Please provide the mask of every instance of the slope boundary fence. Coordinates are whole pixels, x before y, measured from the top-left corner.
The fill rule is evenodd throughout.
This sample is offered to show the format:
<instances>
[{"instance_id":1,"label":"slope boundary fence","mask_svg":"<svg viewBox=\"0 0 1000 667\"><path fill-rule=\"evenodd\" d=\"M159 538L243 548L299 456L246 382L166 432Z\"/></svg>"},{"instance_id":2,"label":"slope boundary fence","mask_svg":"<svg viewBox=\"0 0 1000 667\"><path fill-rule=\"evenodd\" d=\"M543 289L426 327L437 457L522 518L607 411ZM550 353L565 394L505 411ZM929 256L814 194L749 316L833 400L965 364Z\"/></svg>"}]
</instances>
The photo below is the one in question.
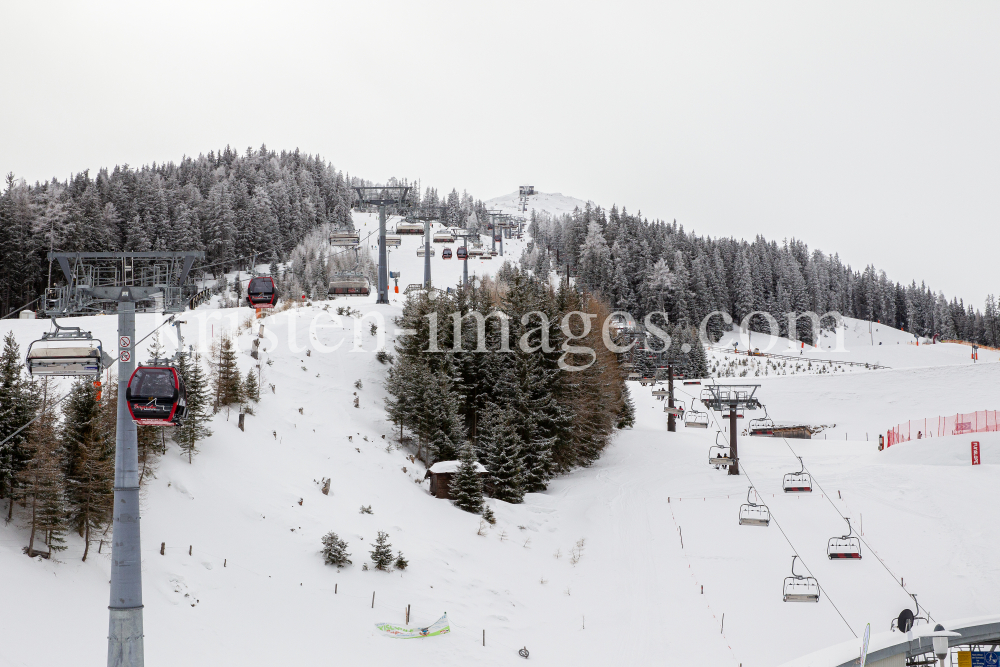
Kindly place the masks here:
<instances>
[{"instance_id":1,"label":"slope boundary fence","mask_svg":"<svg viewBox=\"0 0 1000 667\"><path fill-rule=\"evenodd\" d=\"M968 434L997 431L999 411L982 410L971 413L960 413L952 415L921 419L904 422L887 431L886 446L921 438Z\"/></svg>"},{"instance_id":2,"label":"slope boundary fence","mask_svg":"<svg viewBox=\"0 0 1000 667\"><path fill-rule=\"evenodd\" d=\"M819 365L826 365L830 366L839 365L864 367L874 370L885 369L889 369L890 367L867 362L860 362L825 359L808 358L803 356L785 355L767 352L736 350L730 347L726 347L714 345L705 345L706 349L718 351L729 354L740 355L750 357L763 357L799 361L807 361Z\"/></svg>"}]
</instances>

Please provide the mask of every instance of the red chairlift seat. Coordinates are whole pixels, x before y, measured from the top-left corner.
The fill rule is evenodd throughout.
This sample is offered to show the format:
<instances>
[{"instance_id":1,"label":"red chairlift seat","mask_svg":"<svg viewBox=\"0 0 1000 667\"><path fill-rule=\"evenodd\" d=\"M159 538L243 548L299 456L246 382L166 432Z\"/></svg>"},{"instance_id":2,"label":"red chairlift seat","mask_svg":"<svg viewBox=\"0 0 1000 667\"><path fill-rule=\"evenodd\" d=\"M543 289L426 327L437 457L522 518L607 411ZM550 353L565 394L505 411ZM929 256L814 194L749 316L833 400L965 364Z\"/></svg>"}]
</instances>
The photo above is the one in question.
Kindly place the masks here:
<instances>
[{"instance_id":1,"label":"red chairlift seat","mask_svg":"<svg viewBox=\"0 0 1000 667\"><path fill-rule=\"evenodd\" d=\"M782 484L784 492L801 492L810 493L812 489L811 475L804 470L804 465L801 457L799 457L801 470L794 473L788 473L784 475Z\"/></svg>"},{"instance_id":2,"label":"red chairlift seat","mask_svg":"<svg viewBox=\"0 0 1000 667\"><path fill-rule=\"evenodd\" d=\"M861 545L860 540L857 536L853 536L849 518L845 517L848 525L848 533L842 536L830 538L827 551L828 559L832 560L851 559L861 559Z\"/></svg>"}]
</instances>

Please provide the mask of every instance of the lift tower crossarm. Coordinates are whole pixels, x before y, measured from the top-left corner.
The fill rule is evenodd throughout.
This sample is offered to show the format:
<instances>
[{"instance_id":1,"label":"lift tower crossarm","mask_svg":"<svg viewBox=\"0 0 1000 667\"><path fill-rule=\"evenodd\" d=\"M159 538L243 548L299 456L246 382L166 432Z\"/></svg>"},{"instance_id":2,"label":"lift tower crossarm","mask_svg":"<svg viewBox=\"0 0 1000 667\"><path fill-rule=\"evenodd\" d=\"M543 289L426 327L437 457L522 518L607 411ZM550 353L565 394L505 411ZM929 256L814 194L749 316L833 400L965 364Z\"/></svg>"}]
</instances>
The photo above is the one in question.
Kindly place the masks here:
<instances>
[{"instance_id":1,"label":"lift tower crossarm","mask_svg":"<svg viewBox=\"0 0 1000 667\"><path fill-rule=\"evenodd\" d=\"M739 475L737 443L737 420L739 411L749 409L759 409L761 404L754 394L761 385L708 385L706 388L712 395L701 400L708 409L723 412L728 412L730 423L730 456L734 462L729 466L729 475Z\"/></svg>"}]
</instances>

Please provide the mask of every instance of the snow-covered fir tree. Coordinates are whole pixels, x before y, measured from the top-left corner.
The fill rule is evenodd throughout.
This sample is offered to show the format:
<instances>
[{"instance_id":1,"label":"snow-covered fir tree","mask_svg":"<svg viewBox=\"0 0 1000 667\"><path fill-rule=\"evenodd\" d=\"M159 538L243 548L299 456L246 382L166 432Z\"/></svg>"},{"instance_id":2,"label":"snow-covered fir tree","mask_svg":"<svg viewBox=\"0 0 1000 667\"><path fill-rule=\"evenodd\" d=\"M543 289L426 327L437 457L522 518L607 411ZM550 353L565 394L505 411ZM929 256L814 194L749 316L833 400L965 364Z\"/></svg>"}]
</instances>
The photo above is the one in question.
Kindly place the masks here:
<instances>
[{"instance_id":1,"label":"snow-covered fir tree","mask_svg":"<svg viewBox=\"0 0 1000 667\"><path fill-rule=\"evenodd\" d=\"M386 571L391 567L395 559L393 555L391 542L390 544L388 540L388 534L383 531L378 531L376 542L370 546L374 547L370 552L370 556L375 569L379 570Z\"/></svg>"},{"instance_id":2,"label":"snow-covered fir tree","mask_svg":"<svg viewBox=\"0 0 1000 667\"><path fill-rule=\"evenodd\" d=\"M483 505L483 486L476 459L471 444L467 443L460 448L459 458L460 464L450 483L450 494L456 506L468 512L477 513L481 512Z\"/></svg>"},{"instance_id":3,"label":"snow-covered fir tree","mask_svg":"<svg viewBox=\"0 0 1000 667\"><path fill-rule=\"evenodd\" d=\"M349 558L351 554L347 552L347 543L341 539L335 532L331 531L322 537L323 548L322 553L324 557L325 564L341 568L353 563Z\"/></svg>"}]
</instances>

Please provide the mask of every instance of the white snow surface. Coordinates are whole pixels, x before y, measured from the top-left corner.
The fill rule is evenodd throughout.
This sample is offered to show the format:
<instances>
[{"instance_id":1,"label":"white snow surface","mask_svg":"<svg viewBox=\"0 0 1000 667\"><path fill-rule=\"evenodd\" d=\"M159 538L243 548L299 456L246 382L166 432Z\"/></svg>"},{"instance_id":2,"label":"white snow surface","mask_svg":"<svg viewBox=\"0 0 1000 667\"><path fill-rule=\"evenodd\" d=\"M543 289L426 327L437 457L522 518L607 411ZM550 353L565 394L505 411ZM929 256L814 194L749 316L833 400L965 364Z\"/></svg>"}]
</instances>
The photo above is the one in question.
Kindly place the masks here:
<instances>
[{"instance_id":1,"label":"white snow surface","mask_svg":"<svg viewBox=\"0 0 1000 667\"><path fill-rule=\"evenodd\" d=\"M544 212L556 217L566 214L571 214L577 208L583 209L588 202L577 198L559 193L537 193L528 197L527 211L522 213L519 202L519 194L516 190L511 193L493 198L484 202L487 208L499 210L517 215L523 215L529 217L532 210Z\"/></svg>"},{"instance_id":2,"label":"white snow surface","mask_svg":"<svg viewBox=\"0 0 1000 667\"><path fill-rule=\"evenodd\" d=\"M440 461L432 465L429 469L429 471L436 474L449 473L453 473L457 472L461 465L461 461ZM477 462L476 465L477 472L485 472L488 470L481 463Z\"/></svg>"},{"instance_id":3,"label":"white snow surface","mask_svg":"<svg viewBox=\"0 0 1000 667\"><path fill-rule=\"evenodd\" d=\"M875 361L891 369L828 375L745 377L727 382L755 383L773 419L837 425L812 441L740 437L742 476L729 476L707 464L716 429L666 432L666 416L649 389L629 384L637 409L636 427L620 432L596 464L554 479L545 493L529 494L521 506L490 500L498 524L482 531L479 518L429 495L422 465L396 446L399 431L385 420L385 367L374 358L380 334L391 349L402 293L390 305L374 305L375 297L317 302L265 317L263 397L241 433L233 410L219 412L192 465L171 445L143 491L143 574L146 665L263 665L338 662L369 665L521 665L517 650L525 645L540 665L666 664L773 665L795 660L801 665L834 665L868 623L881 632L908 602L900 577L938 622L1000 613L999 535L993 525L1000 474L1000 433L915 440L878 453L877 434L906 419L1000 406L1000 353L983 350L973 366L963 345L902 345L908 335L879 328L874 347L858 333L844 350L807 350L813 358ZM67 549L52 560L28 559L22 552L28 537L21 518L0 527L0 666L100 664L106 657L109 543L82 563L83 541L70 535ZM223 328L233 329L251 313L248 308L187 313L186 339L204 351ZM782 603L782 579L789 574L793 547L824 589L819 604ZM411 625L426 625L447 611L453 632L445 636L405 642L378 636L375 622L402 623L411 604ZM361 568L380 529L410 562L407 570L384 573ZM862 561L827 561L826 540L846 532L839 510L867 540ZM752 480L775 517L768 528L738 526L737 515ZM390 253L390 269L403 271L402 285L423 280L416 237L403 237L403 247ZM331 529L347 542L355 564L339 571L322 563L320 538ZM818 483L813 494L782 494L781 475L798 469L799 454ZM44 320L0 321L0 335L13 330L23 350L49 326ZM94 316L73 321L97 334L114 356L116 317ZM436 285L455 285L461 277L460 261L432 258ZM361 321L332 315L336 306L349 304L364 313ZM250 333L242 329L240 365L250 369ZM501 261L470 261L470 274L494 272ZM162 318L141 314L135 318L139 338ZM981 441L983 466L970 466L969 440ZM700 386L677 385L690 403ZM516 260L524 241L504 243ZM333 479L330 495L320 493L324 476ZM359 228L371 230L373 220L358 218Z\"/></svg>"}]
</instances>

